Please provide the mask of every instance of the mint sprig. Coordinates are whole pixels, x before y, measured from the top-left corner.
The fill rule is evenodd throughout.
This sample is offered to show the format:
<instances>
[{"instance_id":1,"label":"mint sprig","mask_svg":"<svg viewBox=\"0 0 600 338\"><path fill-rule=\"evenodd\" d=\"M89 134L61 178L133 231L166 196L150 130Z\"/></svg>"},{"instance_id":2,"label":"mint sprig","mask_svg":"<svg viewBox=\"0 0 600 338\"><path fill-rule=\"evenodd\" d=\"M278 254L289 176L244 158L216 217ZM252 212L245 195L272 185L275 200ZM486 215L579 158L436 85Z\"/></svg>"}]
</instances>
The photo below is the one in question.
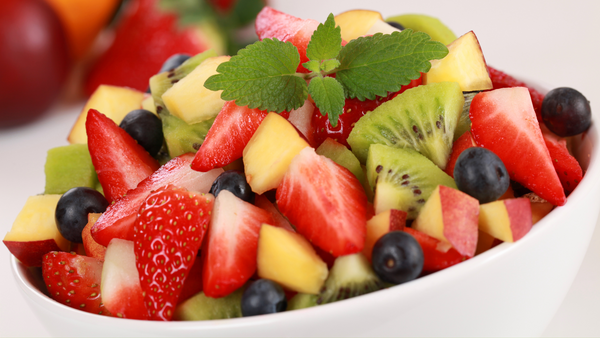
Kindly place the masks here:
<instances>
[{"instance_id":1,"label":"mint sprig","mask_svg":"<svg viewBox=\"0 0 600 338\"><path fill-rule=\"evenodd\" d=\"M421 73L427 73L431 66L429 61L445 57L448 53L446 46L438 42L432 41L427 34L413 31L409 29L386 35L379 33L369 37L360 37L343 46L339 27L335 26L334 16L330 14L324 24L320 24L313 34L306 50L309 61L302 64L311 73L295 73L301 60L298 51L290 42L285 43L275 39L266 39L248 46L227 62L220 64L217 70L218 74L211 76L205 83L205 87L211 90L224 90L220 97L225 100L235 100L237 105L248 105L249 107L278 112L287 111L301 107L309 94L323 115L327 114L331 125L336 127L339 117L342 113L346 98L374 99L378 96L387 96L389 92L395 92L412 80L419 78Z\"/></svg>"}]
</instances>

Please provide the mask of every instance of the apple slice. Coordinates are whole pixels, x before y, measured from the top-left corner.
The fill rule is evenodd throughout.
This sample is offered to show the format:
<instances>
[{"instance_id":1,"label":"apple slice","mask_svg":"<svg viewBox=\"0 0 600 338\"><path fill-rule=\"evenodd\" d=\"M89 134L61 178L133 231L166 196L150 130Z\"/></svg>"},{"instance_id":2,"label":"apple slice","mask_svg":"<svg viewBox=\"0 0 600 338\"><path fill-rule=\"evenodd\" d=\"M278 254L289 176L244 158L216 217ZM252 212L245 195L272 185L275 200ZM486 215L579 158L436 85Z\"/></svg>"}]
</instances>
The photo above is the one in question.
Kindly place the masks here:
<instances>
[{"instance_id":1,"label":"apple slice","mask_svg":"<svg viewBox=\"0 0 600 338\"><path fill-rule=\"evenodd\" d=\"M532 214L529 198L516 198L514 199L507 199L488 203L480 205L479 220L479 229L500 240L507 242L515 242L529 232L532 226Z\"/></svg>"},{"instance_id":2,"label":"apple slice","mask_svg":"<svg viewBox=\"0 0 600 338\"><path fill-rule=\"evenodd\" d=\"M407 213L403 211L395 209L391 209L378 214L367 221L366 230L365 244L362 252L369 261L371 261L372 252L375 242L385 234L392 231L403 231L406 223Z\"/></svg>"},{"instance_id":3,"label":"apple slice","mask_svg":"<svg viewBox=\"0 0 600 338\"><path fill-rule=\"evenodd\" d=\"M340 27L341 31L342 39L346 41L350 41L359 37L367 35L372 35L377 33L390 34L395 31L400 31L400 30L388 24L384 21L382 16L379 12L370 10L352 10L341 13L334 17L336 25Z\"/></svg>"},{"instance_id":4,"label":"apple slice","mask_svg":"<svg viewBox=\"0 0 600 338\"><path fill-rule=\"evenodd\" d=\"M448 243L462 255L469 257L473 257L476 251L478 234L479 202L472 197L458 190L439 185L433 192L422 208L412 226L416 230L422 232L443 242Z\"/></svg>"},{"instance_id":5,"label":"apple slice","mask_svg":"<svg viewBox=\"0 0 600 338\"><path fill-rule=\"evenodd\" d=\"M37 195L28 198L23 208L19 213L10 230L4 237L3 242L11 253L26 266L30 267L34 266L38 267L42 266L43 255L51 251L69 251L70 242L63 237L58 230L55 220L55 212L56 206L61 195Z\"/></svg>"},{"instance_id":6,"label":"apple slice","mask_svg":"<svg viewBox=\"0 0 600 338\"><path fill-rule=\"evenodd\" d=\"M440 60L435 60L431 61L431 69L424 77L423 84L442 82L458 82L463 92L488 90L493 88L492 82L488 73L487 67L481 47L475 34L471 30L447 46L449 51L448 55Z\"/></svg>"}]
</instances>

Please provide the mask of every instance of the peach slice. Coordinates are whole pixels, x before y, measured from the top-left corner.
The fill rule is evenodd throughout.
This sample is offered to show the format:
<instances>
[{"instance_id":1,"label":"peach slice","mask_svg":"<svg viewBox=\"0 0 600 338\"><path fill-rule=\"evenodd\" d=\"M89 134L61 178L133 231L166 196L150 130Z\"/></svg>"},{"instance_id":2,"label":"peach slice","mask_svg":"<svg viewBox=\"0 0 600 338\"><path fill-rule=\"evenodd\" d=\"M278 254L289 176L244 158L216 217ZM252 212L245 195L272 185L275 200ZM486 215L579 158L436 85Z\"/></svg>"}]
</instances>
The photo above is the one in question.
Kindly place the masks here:
<instances>
[{"instance_id":1,"label":"peach slice","mask_svg":"<svg viewBox=\"0 0 600 338\"><path fill-rule=\"evenodd\" d=\"M515 198L496 201L480 205L479 220L479 229L487 233L492 236L505 242L515 242L529 232L532 226L532 215L530 201L526 198Z\"/></svg>"},{"instance_id":2,"label":"peach slice","mask_svg":"<svg viewBox=\"0 0 600 338\"><path fill-rule=\"evenodd\" d=\"M375 242L385 234L392 231L403 231L406 223L407 213L403 211L395 209L391 209L376 215L367 221L365 244L362 252L369 261L371 261L372 251Z\"/></svg>"}]
</instances>

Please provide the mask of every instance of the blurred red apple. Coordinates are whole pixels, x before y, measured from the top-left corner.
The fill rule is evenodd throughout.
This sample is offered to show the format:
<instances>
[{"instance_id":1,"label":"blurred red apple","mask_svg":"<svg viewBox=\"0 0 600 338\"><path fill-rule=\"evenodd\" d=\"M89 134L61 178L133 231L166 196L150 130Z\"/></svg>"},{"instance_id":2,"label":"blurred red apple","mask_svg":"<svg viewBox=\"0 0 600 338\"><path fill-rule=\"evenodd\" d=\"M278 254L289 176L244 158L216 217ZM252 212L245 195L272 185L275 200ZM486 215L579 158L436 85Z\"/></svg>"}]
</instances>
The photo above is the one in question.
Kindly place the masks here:
<instances>
[{"instance_id":1,"label":"blurred red apple","mask_svg":"<svg viewBox=\"0 0 600 338\"><path fill-rule=\"evenodd\" d=\"M64 32L60 22L54 11L42 0L1 0L0 5L0 45L2 49L0 56L0 101L2 105L0 112L0 128L22 124L33 120L46 111L56 100L67 78L70 65L69 54Z\"/></svg>"}]
</instances>

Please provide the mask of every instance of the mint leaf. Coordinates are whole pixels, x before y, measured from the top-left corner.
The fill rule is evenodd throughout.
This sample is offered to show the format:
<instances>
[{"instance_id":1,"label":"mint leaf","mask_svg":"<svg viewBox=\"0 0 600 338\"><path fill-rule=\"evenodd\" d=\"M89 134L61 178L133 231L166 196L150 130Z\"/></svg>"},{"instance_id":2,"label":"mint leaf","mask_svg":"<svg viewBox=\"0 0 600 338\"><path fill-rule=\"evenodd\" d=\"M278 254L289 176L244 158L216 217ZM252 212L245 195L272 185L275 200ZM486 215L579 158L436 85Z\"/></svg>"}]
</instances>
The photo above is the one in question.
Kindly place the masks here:
<instances>
[{"instance_id":1,"label":"mint leaf","mask_svg":"<svg viewBox=\"0 0 600 338\"><path fill-rule=\"evenodd\" d=\"M323 115L327 112L330 123L333 127L337 126L338 118L343 112L343 108L345 104L344 90L342 86L335 78L329 77L323 77L319 76L312 79L308 86L308 90L317 107Z\"/></svg>"},{"instance_id":2,"label":"mint leaf","mask_svg":"<svg viewBox=\"0 0 600 338\"><path fill-rule=\"evenodd\" d=\"M214 91L222 90L221 99L228 101L235 100L237 105L277 112L288 111L301 107L308 96L306 81L300 77L296 76L296 70L300 62L300 57L297 49L289 42L283 42L276 39L265 39L248 46L227 62L220 64L217 68L218 74L209 77L203 86Z\"/></svg>"},{"instance_id":3,"label":"mint leaf","mask_svg":"<svg viewBox=\"0 0 600 338\"><path fill-rule=\"evenodd\" d=\"M331 71L338 67L340 64L340 62L336 59L329 59L331 60L326 60L321 64L320 69L321 71L326 72L326 73Z\"/></svg>"},{"instance_id":4,"label":"mint leaf","mask_svg":"<svg viewBox=\"0 0 600 338\"><path fill-rule=\"evenodd\" d=\"M320 61L316 60L311 60L302 64L308 70L312 72L319 73L320 73L321 69L321 65Z\"/></svg>"},{"instance_id":5,"label":"mint leaf","mask_svg":"<svg viewBox=\"0 0 600 338\"><path fill-rule=\"evenodd\" d=\"M398 91L402 85L407 85L412 79L416 79L420 76L420 72L428 72L431 66L430 60L444 58L448 53L446 46L441 43L432 41L427 34L406 29L401 32L395 32L390 35L377 34L367 37L361 37L351 41L341 49L338 59L341 64L336 73L336 79L345 87L348 97L352 98L356 97L360 100L373 99L377 96L385 96L390 92Z\"/></svg>"},{"instance_id":6,"label":"mint leaf","mask_svg":"<svg viewBox=\"0 0 600 338\"><path fill-rule=\"evenodd\" d=\"M329 14L328 18L324 24L319 24L312 36L306 50L306 54L309 60L325 60L335 58L337 57L342 47L341 42L342 44L341 32L340 28L335 26L335 23L333 14Z\"/></svg>"}]
</instances>

